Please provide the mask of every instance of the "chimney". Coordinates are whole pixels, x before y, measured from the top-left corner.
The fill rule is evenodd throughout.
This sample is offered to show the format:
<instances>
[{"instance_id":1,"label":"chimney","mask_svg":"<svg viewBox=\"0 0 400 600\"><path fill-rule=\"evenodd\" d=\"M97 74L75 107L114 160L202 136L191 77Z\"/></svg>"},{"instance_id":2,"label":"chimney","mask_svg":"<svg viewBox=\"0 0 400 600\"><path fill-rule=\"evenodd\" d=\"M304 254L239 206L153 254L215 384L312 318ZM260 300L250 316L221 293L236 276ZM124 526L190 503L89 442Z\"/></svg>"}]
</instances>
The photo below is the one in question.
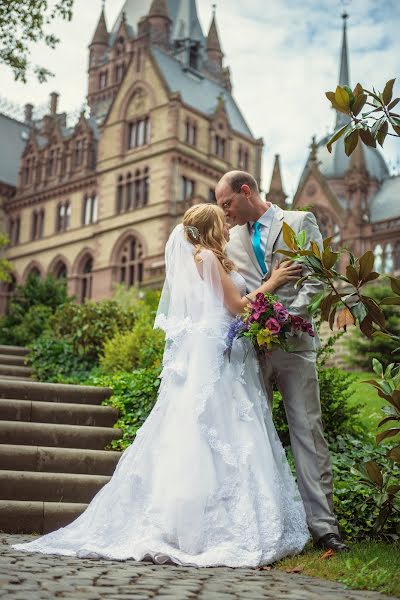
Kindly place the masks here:
<instances>
[{"instance_id":1,"label":"chimney","mask_svg":"<svg viewBox=\"0 0 400 600\"><path fill-rule=\"evenodd\" d=\"M59 93L53 92L50 94L50 112L51 116L56 116L57 114L57 109Z\"/></svg>"},{"instance_id":2,"label":"chimney","mask_svg":"<svg viewBox=\"0 0 400 600\"><path fill-rule=\"evenodd\" d=\"M32 123L33 111L33 105L29 103L26 103L24 109L24 120L26 124L30 124Z\"/></svg>"}]
</instances>

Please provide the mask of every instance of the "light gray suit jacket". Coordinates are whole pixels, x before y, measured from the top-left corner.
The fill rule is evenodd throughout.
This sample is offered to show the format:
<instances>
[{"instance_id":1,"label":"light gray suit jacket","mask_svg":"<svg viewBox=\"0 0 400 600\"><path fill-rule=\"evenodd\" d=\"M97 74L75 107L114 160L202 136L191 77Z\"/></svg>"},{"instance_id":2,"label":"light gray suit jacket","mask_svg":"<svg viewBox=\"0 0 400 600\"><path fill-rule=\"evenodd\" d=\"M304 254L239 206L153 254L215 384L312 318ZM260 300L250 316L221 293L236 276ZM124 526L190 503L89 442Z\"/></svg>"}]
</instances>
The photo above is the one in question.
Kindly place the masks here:
<instances>
[{"instance_id":1,"label":"light gray suit jacket","mask_svg":"<svg viewBox=\"0 0 400 600\"><path fill-rule=\"evenodd\" d=\"M311 212L299 211L285 211L275 205L275 211L268 237L265 255L265 262L268 268L267 280L271 272L272 266L277 258L279 262L286 258L283 254L274 254L277 249L288 249L283 239L282 232L282 225L284 221L298 234L302 230L306 231L308 243L313 240L322 248L322 237L315 218ZM238 270L246 281L248 291L252 291L260 286L263 280L263 274L256 258L251 241L248 227L246 223L242 226L236 226L230 230L231 239L227 247L228 256L235 264ZM294 282L290 282L277 289L275 294L286 308L292 313L300 316L309 320L310 318L307 308L314 296L323 289L323 284L314 280L308 280L301 287L295 288ZM291 351L315 351L321 346L317 333L314 339L306 333L299 333L297 337L289 338ZM307 271L303 269L303 276Z\"/></svg>"}]
</instances>

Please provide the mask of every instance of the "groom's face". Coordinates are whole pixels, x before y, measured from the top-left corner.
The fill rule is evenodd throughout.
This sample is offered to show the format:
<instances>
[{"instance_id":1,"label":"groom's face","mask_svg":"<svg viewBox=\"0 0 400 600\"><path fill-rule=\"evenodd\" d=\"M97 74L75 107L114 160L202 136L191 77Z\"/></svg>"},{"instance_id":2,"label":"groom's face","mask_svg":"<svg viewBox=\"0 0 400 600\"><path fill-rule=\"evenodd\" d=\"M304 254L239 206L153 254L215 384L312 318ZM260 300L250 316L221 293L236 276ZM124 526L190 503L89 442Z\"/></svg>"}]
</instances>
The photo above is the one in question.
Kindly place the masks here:
<instances>
[{"instance_id":1,"label":"groom's face","mask_svg":"<svg viewBox=\"0 0 400 600\"><path fill-rule=\"evenodd\" d=\"M244 184L239 192L235 192L230 188L229 184L226 184L216 189L216 196L217 204L221 207L225 214L227 221L231 226L238 225L243 225L249 221L249 199L248 197L251 193L250 189Z\"/></svg>"}]
</instances>

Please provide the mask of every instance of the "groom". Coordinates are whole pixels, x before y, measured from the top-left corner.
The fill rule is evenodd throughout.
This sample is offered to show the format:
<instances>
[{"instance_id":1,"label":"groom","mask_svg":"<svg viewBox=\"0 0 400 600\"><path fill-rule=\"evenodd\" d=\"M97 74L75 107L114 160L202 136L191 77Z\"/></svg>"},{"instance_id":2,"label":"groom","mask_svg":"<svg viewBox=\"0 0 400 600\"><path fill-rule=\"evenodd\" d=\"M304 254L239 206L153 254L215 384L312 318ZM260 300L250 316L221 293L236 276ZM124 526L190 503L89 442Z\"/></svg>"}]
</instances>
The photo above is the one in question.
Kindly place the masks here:
<instances>
[{"instance_id":1,"label":"groom","mask_svg":"<svg viewBox=\"0 0 400 600\"><path fill-rule=\"evenodd\" d=\"M314 541L318 546L338 552L349 550L339 537L337 521L333 513L331 462L323 431L316 363L316 351L319 346L319 340L304 333L293 339L291 352L276 350L266 359L262 359L261 367L269 398L272 398L272 388L274 379L282 395L288 422L292 448L296 466L298 484L306 512L308 525ZM232 227L227 252L246 281L248 290L256 289L269 275L276 259L282 260L283 255L273 253L278 249L288 249L282 238L282 225L284 221L297 233L304 230L308 239L322 245L322 238L313 213L300 211L286 211L261 199L256 181L250 174L240 171L232 171L225 174L218 183L215 192L217 203L223 210ZM286 283L275 292L278 298L290 312L308 319L307 308L312 298L321 288L321 283L307 280L300 288L295 288L293 283Z\"/></svg>"}]
</instances>

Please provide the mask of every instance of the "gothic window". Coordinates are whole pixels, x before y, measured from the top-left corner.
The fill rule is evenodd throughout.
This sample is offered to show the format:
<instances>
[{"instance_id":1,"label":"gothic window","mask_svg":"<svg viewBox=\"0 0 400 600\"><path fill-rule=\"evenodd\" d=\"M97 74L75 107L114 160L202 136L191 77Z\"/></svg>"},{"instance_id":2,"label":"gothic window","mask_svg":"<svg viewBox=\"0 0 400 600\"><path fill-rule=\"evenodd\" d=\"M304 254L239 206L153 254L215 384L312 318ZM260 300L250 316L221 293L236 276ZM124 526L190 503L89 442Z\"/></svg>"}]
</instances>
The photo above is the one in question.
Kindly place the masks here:
<instances>
[{"instance_id":1,"label":"gothic window","mask_svg":"<svg viewBox=\"0 0 400 600\"><path fill-rule=\"evenodd\" d=\"M118 179L117 192L117 214L121 213L123 210L123 191L124 193L123 177L119 175Z\"/></svg>"},{"instance_id":2,"label":"gothic window","mask_svg":"<svg viewBox=\"0 0 400 600\"><path fill-rule=\"evenodd\" d=\"M19 243L20 233L20 217L19 215L15 217L10 219L9 224L9 231L10 245L16 245Z\"/></svg>"},{"instance_id":3,"label":"gothic window","mask_svg":"<svg viewBox=\"0 0 400 600\"><path fill-rule=\"evenodd\" d=\"M41 276L41 274L39 270L36 266L33 266L29 271L26 278L27 279L34 277L40 278Z\"/></svg>"},{"instance_id":4,"label":"gothic window","mask_svg":"<svg viewBox=\"0 0 400 600\"><path fill-rule=\"evenodd\" d=\"M124 39L121 35L117 40L116 45L116 55L119 56L124 52Z\"/></svg>"},{"instance_id":5,"label":"gothic window","mask_svg":"<svg viewBox=\"0 0 400 600\"><path fill-rule=\"evenodd\" d=\"M238 164L238 168L241 170L248 171L249 165L249 154L247 149L245 148L240 144L238 150L238 158L237 162Z\"/></svg>"},{"instance_id":6,"label":"gothic window","mask_svg":"<svg viewBox=\"0 0 400 600\"><path fill-rule=\"evenodd\" d=\"M187 176L181 176L181 181L180 200L183 201L187 199L191 199L194 196L195 192L195 181L186 177Z\"/></svg>"},{"instance_id":7,"label":"gothic window","mask_svg":"<svg viewBox=\"0 0 400 600\"><path fill-rule=\"evenodd\" d=\"M37 239L38 235L38 224L39 218L38 211L34 210L31 215L31 240L33 240Z\"/></svg>"},{"instance_id":8,"label":"gothic window","mask_svg":"<svg viewBox=\"0 0 400 600\"><path fill-rule=\"evenodd\" d=\"M83 139L79 139L75 141L74 154L74 165L75 167L79 167L82 163L83 159L84 147L84 141Z\"/></svg>"},{"instance_id":9,"label":"gothic window","mask_svg":"<svg viewBox=\"0 0 400 600\"><path fill-rule=\"evenodd\" d=\"M41 182L42 168L41 161L39 157L36 161L36 165L35 167L36 171L35 176L36 184L38 184Z\"/></svg>"},{"instance_id":10,"label":"gothic window","mask_svg":"<svg viewBox=\"0 0 400 600\"><path fill-rule=\"evenodd\" d=\"M59 232L64 231L68 229L70 225L71 208L69 200L64 202L60 202L57 206L56 215L56 231Z\"/></svg>"},{"instance_id":11,"label":"gothic window","mask_svg":"<svg viewBox=\"0 0 400 600\"><path fill-rule=\"evenodd\" d=\"M383 251L382 246L379 244L375 246L374 251L375 262L374 267L377 272L382 272L382 259Z\"/></svg>"},{"instance_id":12,"label":"gothic window","mask_svg":"<svg viewBox=\"0 0 400 600\"><path fill-rule=\"evenodd\" d=\"M225 157L226 143L225 139L221 136L217 134L216 133L214 140L214 154L223 160Z\"/></svg>"},{"instance_id":13,"label":"gothic window","mask_svg":"<svg viewBox=\"0 0 400 600\"><path fill-rule=\"evenodd\" d=\"M108 75L107 71L101 71L99 75L99 89L103 89L108 86L107 85Z\"/></svg>"},{"instance_id":14,"label":"gothic window","mask_svg":"<svg viewBox=\"0 0 400 600\"><path fill-rule=\"evenodd\" d=\"M55 162L55 151L53 150L52 149L49 153L47 163L47 176L49 177L53 176L54 172Z\"/></svg>"},{"instance_id":15,"label":"gothic window","mask_svg":"<svg viewBox=\"0 0 400 600\"><path fill-rule=\"evenodd\" d=\"M40 240L43 236L44 232L44 222L45 212L43 208L38 211L37 228L37 236Z\"/></svg>"},{"instance_id":16,"label":"gothic window","mask_svg":"<svg viewBox=\"0 0 400 600\"><path fill-rule=\"evenodd\" d=\"M189 119L188 118L185 122L185 143L190 144L188 145L196 146L197 144L197 124L193 122Z\"/></svg>"},{"instance_id":17,"label":"gothic window","mask_svg":"<svg viewBox=\"0 0 400 600\"><path fill-rule=\"evenodd\" d=\"M60 175L63 176L66 174L67 164L67 155L66 148L63 149L65 150L60 151Z\"/></svg>"},{"instance_id":18,"label":"gothic window","mask_svg":"<svg viewBox=\"0 0 400 600\"><path fill-rule=\"evenodd\" d=\"M125 69L125 65L121 63L121 64L116 65L115 70L115 82L117 82L117 83L121 81L123 77Z\"/></svg>"},{"instance_id":19,"label":"gothic window","mask_svg":"<svg viewBox=\"0 0 400 600\"><path fill-rule=\"evenodd\" d=\"M143 146L148 144L150 140L150 121L149 117L144 117L133 122L129 123L128 130L128 148L132 149Z\"/></svg>"},{"instance_id":20,"label":"gothic window","mask_svg":"<svg viewBox=\"0 0 400 600\"><path fill-rule=\"evenodd\" d=\"M117 262L119 275L118 280L127 287L141 284L143 280L143 249L141 243L136 238L132 237L126 241L121 250Z\"/></svg>"},{"instance_id":21,"label":"gothic window","mask_svg":"<svg viewBox=\"0 0 400 600\"><path fill-rule=\"evenodd\" d=\"M92 281L93 261L92 257L88 256L84 261L82 265L82 270L80 274L80 295L79 293L81 304L85 301L90 299L92 295Z\"/></svg>"},{"instance_id":22,"label":"gothic window","mask_svg":"<svg viewBox=\"0 0 400 600\"><path fill-rule=\"evenodd\" d=\"M141 204L141 195L142 189L141 174L139 170L138 169L135 173L135 208L139 208Z\"/></svg>"},{"instance_id":23,"label":"gothic window","mask_svg":"<svg viewBox=\"0 0 400 600\"><path fill-rule=\"evenodd\" d=\"M23 171L23 175L22 179L23 181L23 185L27 185L30 183L31 169L31 159L27 159L25 163Z\"/></svg>"},{"instance_id":24,"label":"gothic window","mask_svg":"<svg viewBox=\"0 0 400 600\"><path fill-rule=\"evenodd\" d=\"M131 173L127 173L126 192L126 209L127 211L131 210L133 203L133 186L131 177Z\"/></svg>"},{"instance_id":25,"label":"gothic window","mask_svg":"<svg viewBox=\"0 0 400 600\"><path fill-rule=\"evenodd\" d=\"M56 279L67 279L67 268L65 264L62 260L59 260L56 264L53 270L53 274Z\"/></svg>"},{"instance_id":26,"label":"gothic window","mask_svg":"<svg viewBox=\"0 0 400 600\"><path fill-rule=\"evenodd\" d=\"M143 206L147 206L147 205L149 201L149 170L147 167L144 169L143 186Z\"/></svg>"},{"instance_id":27,"label":"gothic window","mask_svg":"<svg viewBox=\"0 0 400 600\"><path fill-rule=\"evenodd\" d=\"M396 245L395 256L395 261L394 268L396 271L400 271L400 241L398 241Z\"/></svg>"},{"instance_id":28,"label":"gothic window","mask_svg":"<svg viewBox=\"0 0 400 600\"><path fill-rule=\"evenodd\" d=\"M393 252L393 245L389 242L390 243L386 243L384 250L383 259L383 272L386 273L392 273L394 269Z\"/></svg>"},{"instance_id":29,"label":"gothic window","mask_svg":"<svg viewBox=\"0 0 400 600\"><path fill-rule=\"evenodd\" d=\"M83 225L88 225L97 222L98 204L96 195L92 194L91 196L85 196L83 206Z\"/></svg>"}]
</instances>

